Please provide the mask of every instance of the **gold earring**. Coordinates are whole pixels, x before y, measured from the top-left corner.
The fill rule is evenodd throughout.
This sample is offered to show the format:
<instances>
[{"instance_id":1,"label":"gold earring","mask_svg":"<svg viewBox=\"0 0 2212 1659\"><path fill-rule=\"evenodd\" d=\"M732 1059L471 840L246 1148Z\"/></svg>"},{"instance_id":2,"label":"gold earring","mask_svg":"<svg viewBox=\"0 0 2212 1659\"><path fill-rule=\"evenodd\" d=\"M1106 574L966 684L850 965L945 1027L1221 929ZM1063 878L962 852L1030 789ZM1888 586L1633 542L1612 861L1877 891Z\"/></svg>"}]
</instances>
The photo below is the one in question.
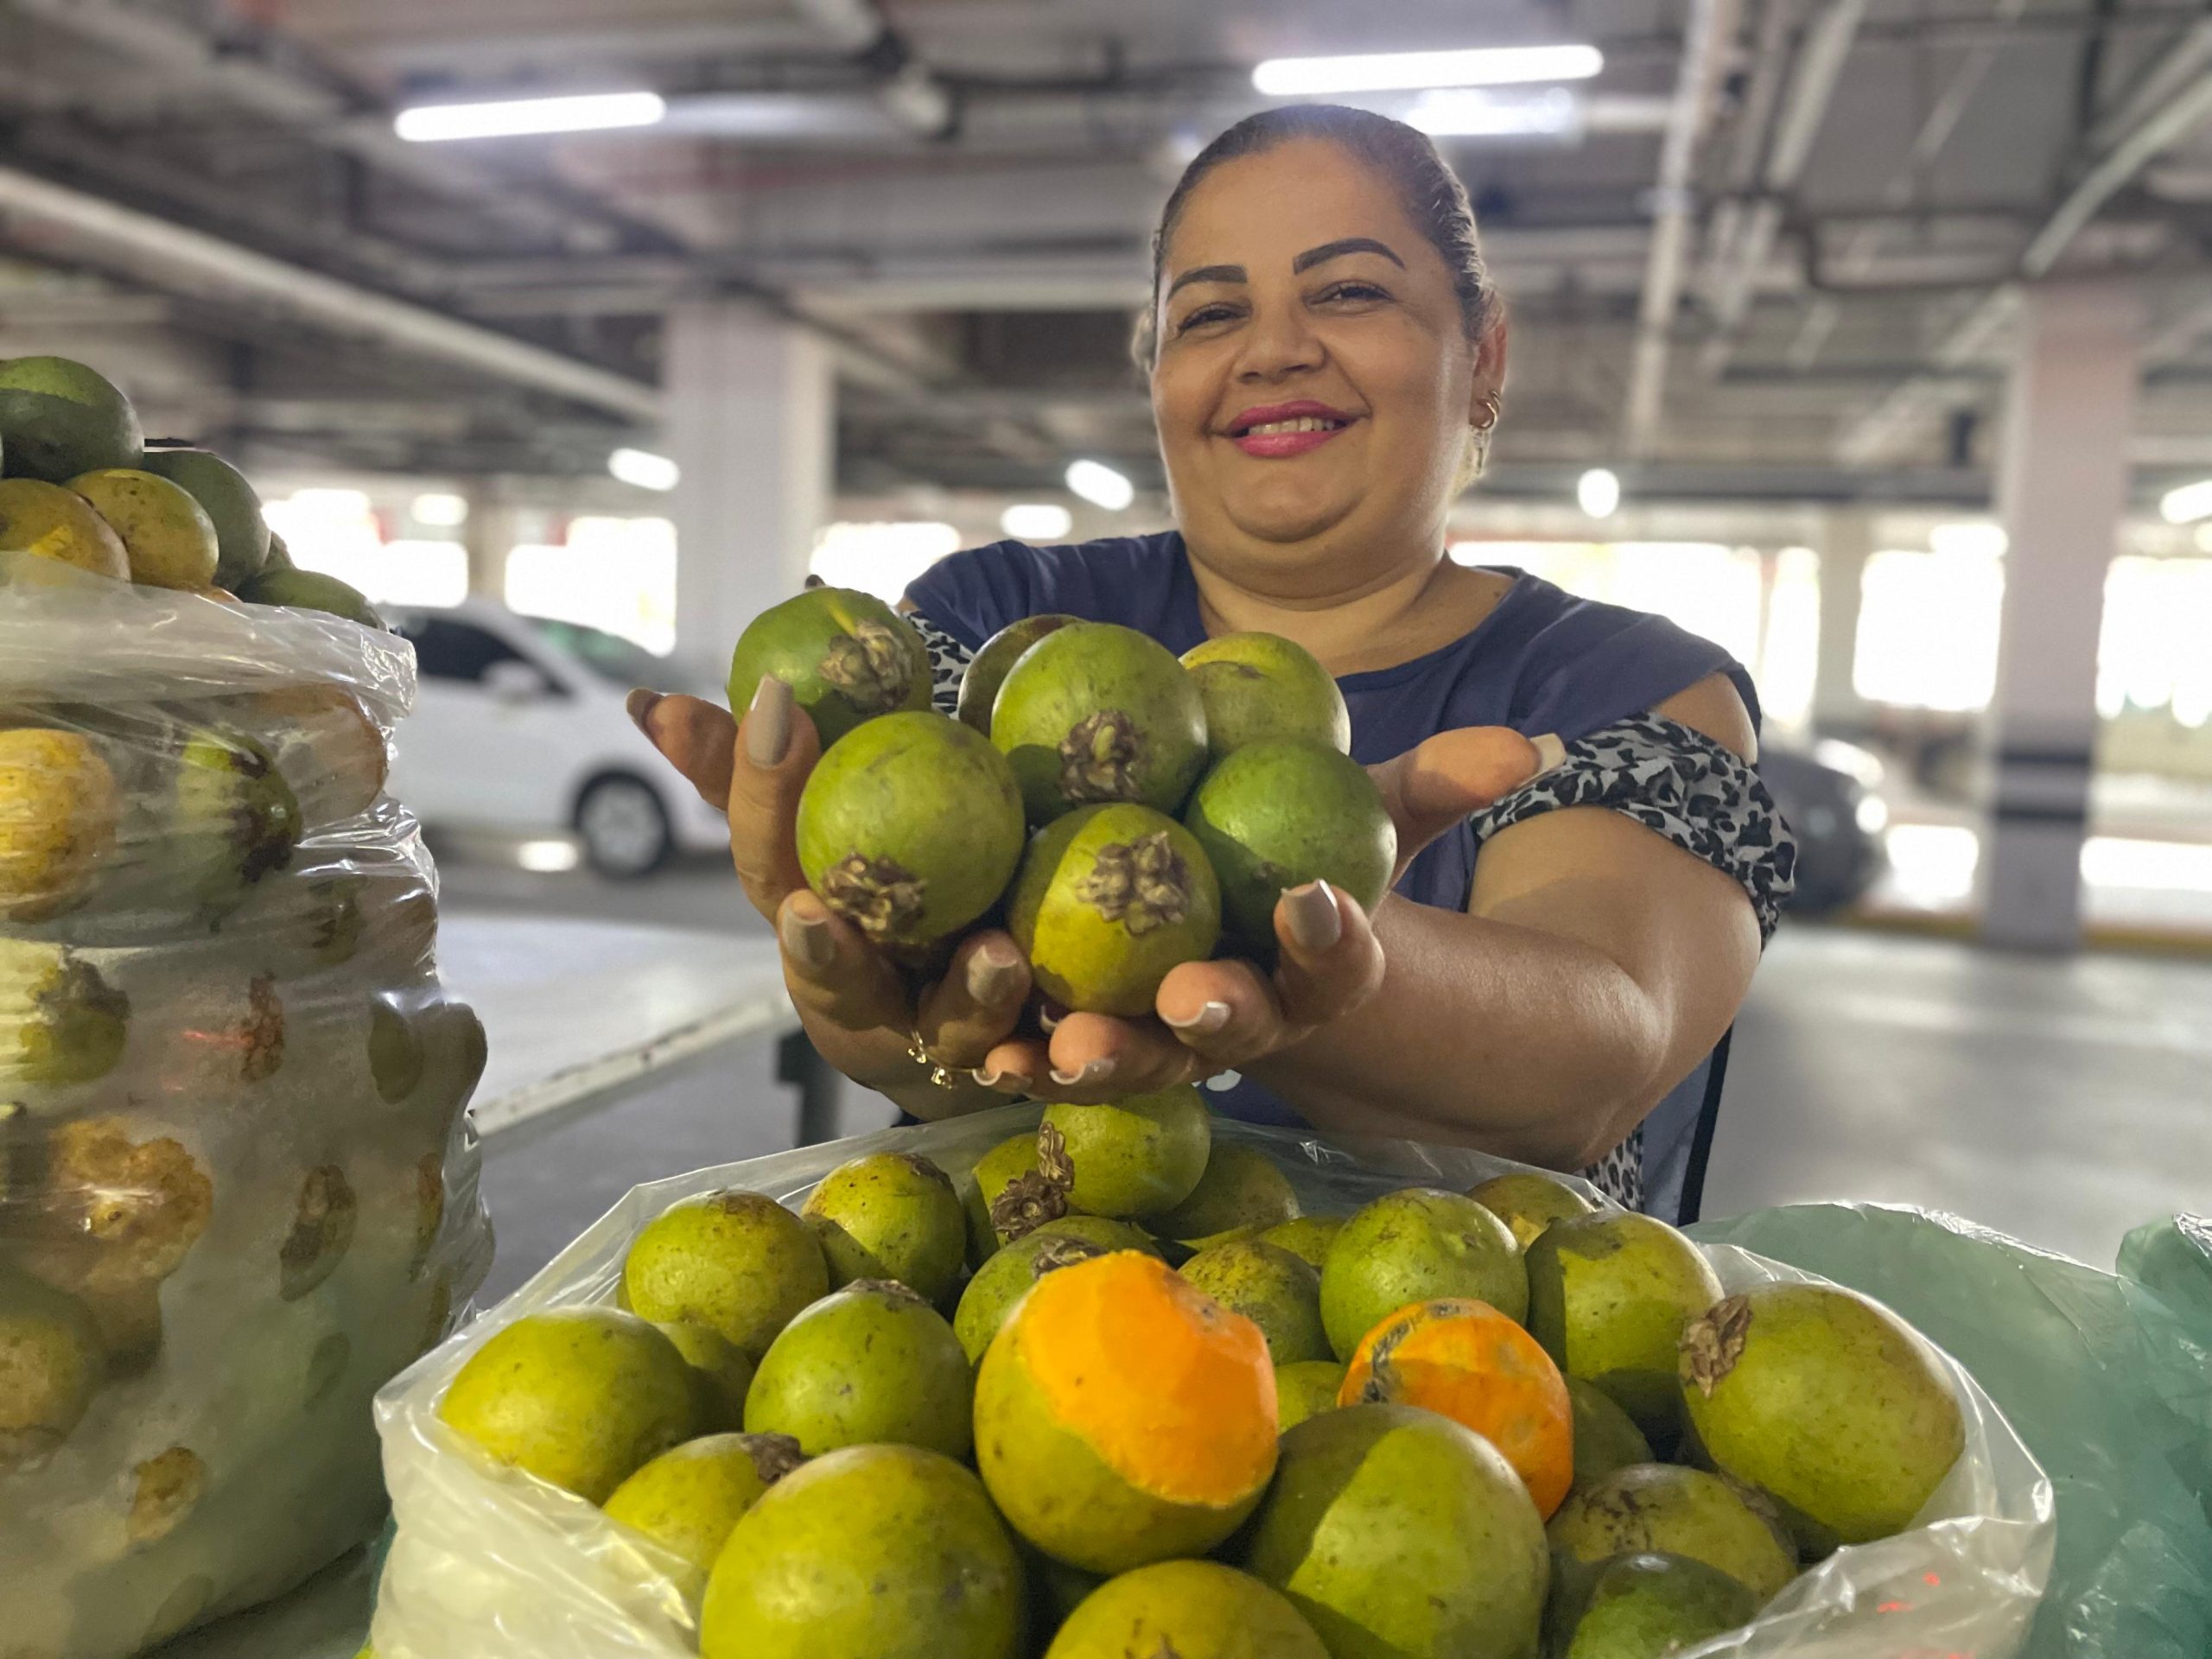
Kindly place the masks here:
<instances>
[{"instance_id":1,"label":"gold earring","mask_svg":"<svg viewBox=\"0 0 2212 1659\"><path fill-rule=\"evenodd\" d=\"M1494 393L1485 396L1480 407L1481 418L1472 423L1477 432L1488 434L1497 425L1502 415L1501 399Z\"/></svg>"}]
</instances>

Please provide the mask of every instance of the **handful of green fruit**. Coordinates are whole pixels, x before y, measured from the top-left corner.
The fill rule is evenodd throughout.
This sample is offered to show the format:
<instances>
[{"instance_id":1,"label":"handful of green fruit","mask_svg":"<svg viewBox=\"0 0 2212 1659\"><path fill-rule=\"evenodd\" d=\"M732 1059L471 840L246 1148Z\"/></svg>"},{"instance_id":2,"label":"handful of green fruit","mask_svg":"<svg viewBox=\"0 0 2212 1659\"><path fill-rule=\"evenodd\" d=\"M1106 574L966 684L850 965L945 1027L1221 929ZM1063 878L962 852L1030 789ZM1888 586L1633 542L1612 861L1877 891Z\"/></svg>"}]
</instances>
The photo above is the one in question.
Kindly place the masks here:
<instances>
[{"instance_id":1,"label":"handful of green fruit","mask_svg":"<svg viewBox=\"0 0 2212 1659\"><path fill-rule=\"evenodd\" d=\"M770 609L747 628L733 656L732 707L745 708L765 676L784 679L816 724L826 750L801 797L797 828L799 860L810 886L829 907L899 958L925 961L973 927L1000 919L1027 955L1035 988L1062 1007L1131 1017L1146 1014L1172 969L1227 950L1265 961L1274 956L1274 908L1284 891L1323 880L1370 912L1387 893L1397 855L1396 832L1376 785L1349 754L1351 730L1344 700L1325 669L1293 642L1257 632L1211 639L1180 659L1135 630L1057 615L1024 619L985 644L965 671L957 719L930 712L930 658L918 632L892 608L864 593L818 588Z\"/></svg>"}]
</instances>

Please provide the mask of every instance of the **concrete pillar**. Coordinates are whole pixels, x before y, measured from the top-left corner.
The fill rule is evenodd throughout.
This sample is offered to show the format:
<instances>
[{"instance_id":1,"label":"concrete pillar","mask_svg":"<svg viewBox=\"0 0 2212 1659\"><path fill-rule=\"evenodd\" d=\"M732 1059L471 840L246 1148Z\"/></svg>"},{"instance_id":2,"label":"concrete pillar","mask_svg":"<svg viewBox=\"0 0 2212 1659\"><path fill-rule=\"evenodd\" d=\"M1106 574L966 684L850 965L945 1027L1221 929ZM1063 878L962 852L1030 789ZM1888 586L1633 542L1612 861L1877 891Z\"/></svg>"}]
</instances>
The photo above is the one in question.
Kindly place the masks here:
<instances>
[{"instance_id":1,"label":"concrete pillar","mask_svg":"<svg viewBox=\"0 0 2212 1659\"><path fill-rule=\"evenodd\" d=\"M505 601L506 567L509 553L522 539L521 512L496 483L486 481L469 492L468 513L463 533L468 563L468 591L471 596Z\"/></svg>"},{"instance_id":2,"label":"concrete pillar","mask_svg":"<svg viewBox=\"0 0 2212 1659\"><path fill-rule=\"evenodd\" d=\"M1861 509L1840 509L1826 513L1816 551L1819 596L1817 650L1811 710L1812 729L1826 735L1852 736L1864 731L1868 709L1857 692L1853 680L1863 577L1868 559L1875 549L1872 516Z\"/></svg>"},{"instance_id":3,"label":"concrete pillar","mask_svg":"<svg viewBox=\"0 0 2212 1659\"><path fill-rule=\"evenodd\" d=\"M835 392L833 361L819 337L742 302L718 301L683 305L670 313L664 339L665 449L681 469L671 510L677 531L677 662L707 685L723 683L734 641L753 615L802 588L815 536L830 513L833 492Z\"/></svg>"},{"instance_id":4,"label":"concrete pillar","mask_svg":"<svg viewBox=\"0 0 2212 1659\"><path fill-rule=\"evenodd\" d=\"M1999 511L2009 537L1997 686L1991 721L1995 746L1991 828L1985 844L1984 938L1993 944L2028 949L2069 950L2079 942L2080 852L2086 831L2097 726L2094 690L2104 585L2116 548L2128 486L2127 448L2139 380L2140 297L2123 283L2050 283L2030 291L2024 303L1999 468Z\"/></svg>"}]
</instances>

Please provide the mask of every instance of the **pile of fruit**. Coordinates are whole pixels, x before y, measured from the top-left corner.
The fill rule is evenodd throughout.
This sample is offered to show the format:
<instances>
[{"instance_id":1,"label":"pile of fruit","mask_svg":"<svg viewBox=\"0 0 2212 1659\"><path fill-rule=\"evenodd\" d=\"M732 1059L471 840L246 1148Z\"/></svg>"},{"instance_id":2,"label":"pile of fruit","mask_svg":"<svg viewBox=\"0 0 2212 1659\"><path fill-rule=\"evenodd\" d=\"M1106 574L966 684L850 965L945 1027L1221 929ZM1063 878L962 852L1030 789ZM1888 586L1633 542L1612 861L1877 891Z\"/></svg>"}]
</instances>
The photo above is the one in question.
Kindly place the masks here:
<instances>
[{"instance_id":1,"label":"pile of fruit","mask_svg":"<svg viewBox=\"0 0 2212 1659\"><path fill-rule=\"evenodd\" d=\"M927 963L970 928L999 918L1027 954L1038 992L1064 1008L1128 1016L1147 1015L1168 971L1222 949L1265 962L1275 955L1273 911L1285 889L1324 880L1370 911L1388 890L1398 848L1394 825L1365 770L1349 759L1350 719L1333 678L1299 645L1269 634L1234 634L1211 639L1180 659L1137 631L1051 614L1019 621L986 644L965 672L957 719L931 713L929 656L919 634L890 607L865 594L821 588L772 608L747 626L734 652L728 693L741 711L767 675L788 683L827 747L798 806L798 850L809 885L828 906L901 962Z\"/></svg>"},{"instance_id":2,"label":"pile of fruit","mask_svg":"<svg viewBox=\"0 0 2212 1659\"><path fill-rule=\"evenodd\" d=\"M627 1243L617 1306L566 1306L522 1316L481 1344L454 1375L435 1409L471 1454L554 1484L650 1541L694 1603L705 1659L1660 1659L1746 1623L1809 1561L1906 1529L1965 1447L1964 1418L1939 1358L1891 1314L1846 1291L1785 1281L1728 1294L1696 1246L1657 1220L1599 1209L1565 1181L1523 1171L1458 1192L1418 1186L1384 1192L1350 1215L1304 1215L1287 1173L1252 1141L1221 1137L1190 1088L1103 1105L1061 1105L956 1175L918 1154L877 1151L830 1172L796 1213L757 1192L719 1190L663 1210Z\"/></svg>"}]
</instances>

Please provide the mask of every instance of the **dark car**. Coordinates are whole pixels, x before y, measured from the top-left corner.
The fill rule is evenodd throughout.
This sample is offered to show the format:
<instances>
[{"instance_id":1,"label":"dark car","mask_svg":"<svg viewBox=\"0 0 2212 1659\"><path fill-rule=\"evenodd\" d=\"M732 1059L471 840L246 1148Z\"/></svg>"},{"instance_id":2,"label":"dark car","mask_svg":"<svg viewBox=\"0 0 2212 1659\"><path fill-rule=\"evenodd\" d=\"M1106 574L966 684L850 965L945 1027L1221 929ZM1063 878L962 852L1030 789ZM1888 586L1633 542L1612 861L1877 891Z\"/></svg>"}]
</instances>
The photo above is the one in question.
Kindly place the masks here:
<instances>
[{"instance_id":1,"label":"dark car","mask_svg":"<svg viewBox=\"0 0 2212 1659\"><path fill-rule=\"evenodd\" d=\"M1886 866L1882 833L1889 814L1879 791L1881 761L1863 749L1833 741L1821 741L1808 749L1778 744L1762 747L1758 772L1798 839L1799 851L1792 914L1817 915L1847 909L1866 895Z\"/></svg>"}]
</instances>

